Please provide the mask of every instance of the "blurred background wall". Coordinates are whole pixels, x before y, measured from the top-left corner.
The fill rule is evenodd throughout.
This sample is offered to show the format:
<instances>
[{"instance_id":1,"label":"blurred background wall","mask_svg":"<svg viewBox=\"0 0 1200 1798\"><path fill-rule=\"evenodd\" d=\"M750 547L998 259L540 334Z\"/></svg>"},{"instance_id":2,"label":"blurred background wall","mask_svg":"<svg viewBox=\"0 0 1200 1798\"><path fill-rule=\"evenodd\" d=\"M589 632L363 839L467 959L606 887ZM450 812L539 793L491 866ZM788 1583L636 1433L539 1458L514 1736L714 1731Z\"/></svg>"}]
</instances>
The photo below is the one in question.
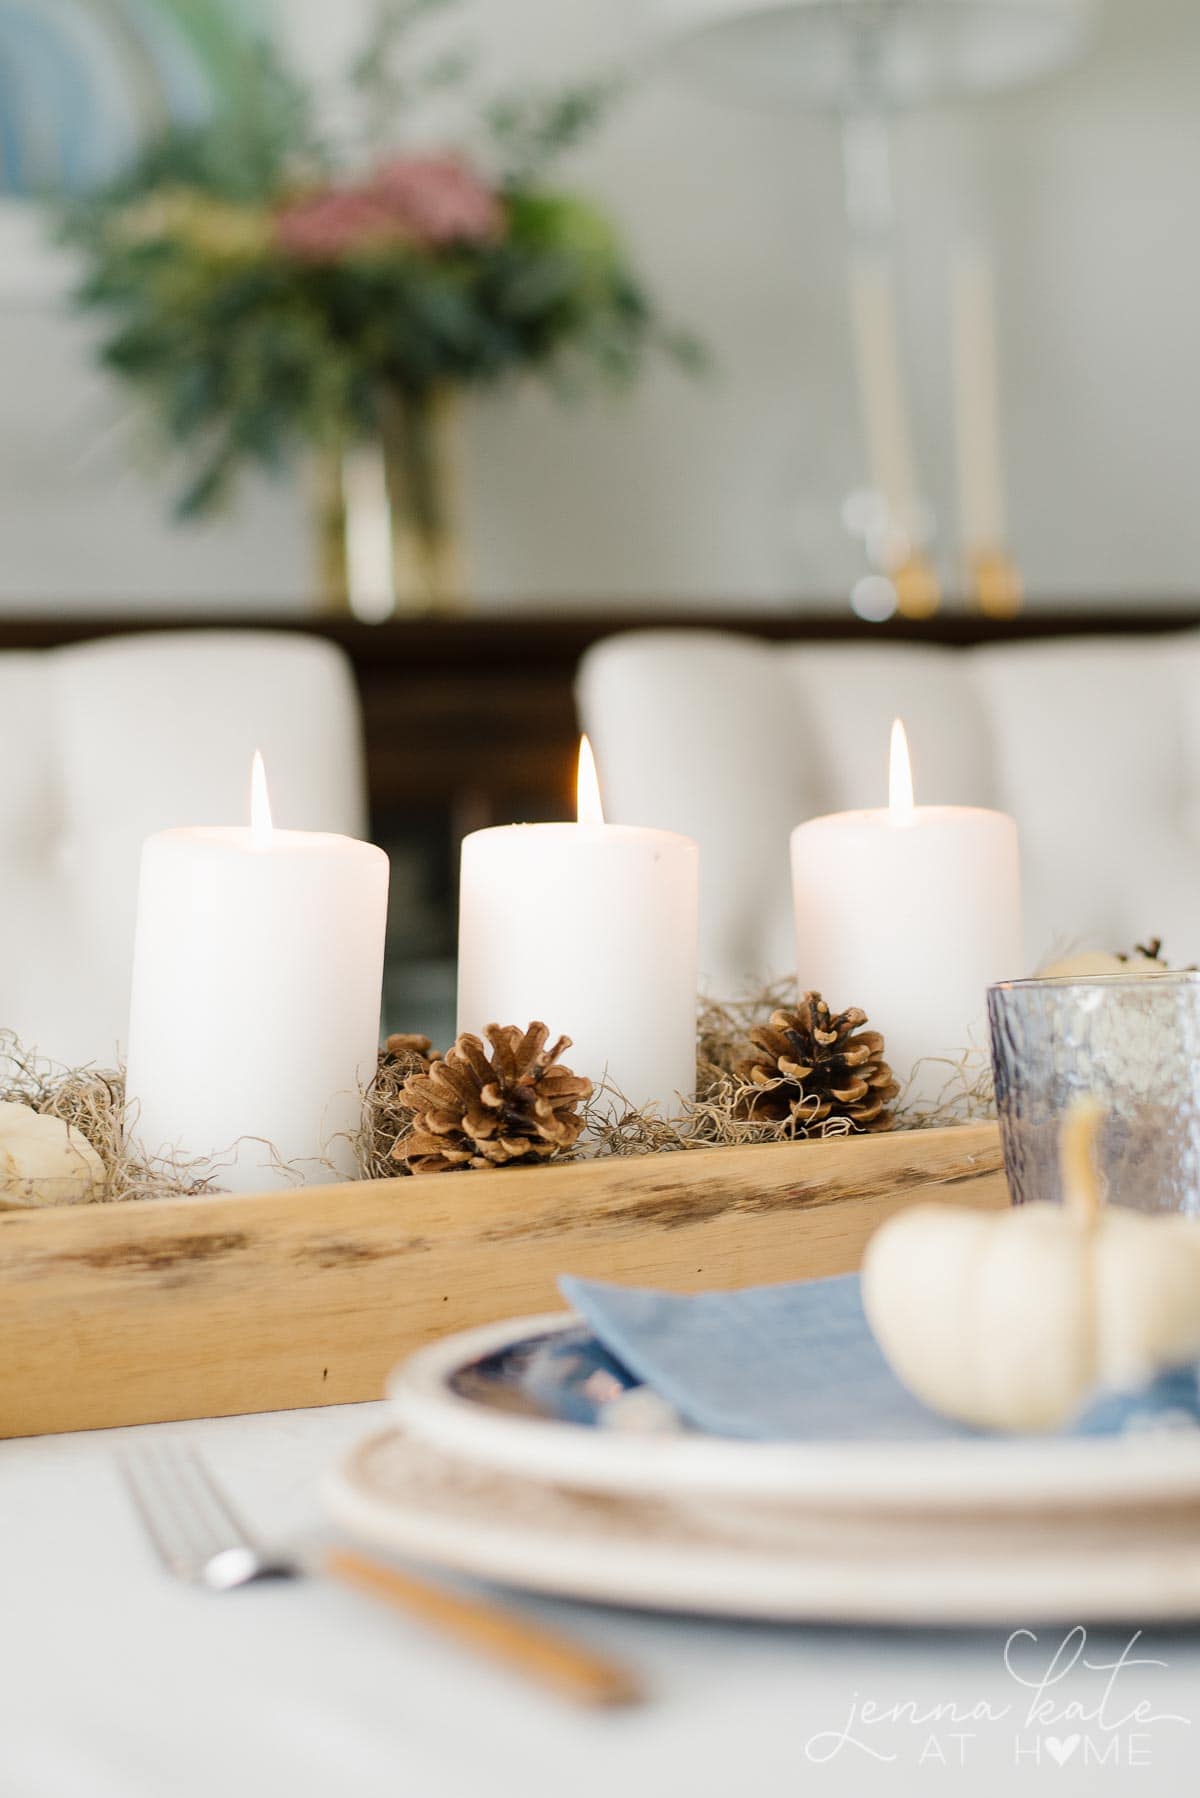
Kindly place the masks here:
<instances>
[{"instance_id":1,"label":"blurred background wall","mask_svg":"<svg viewBox=\"0 0 1200 1798\"><path fill-rule=\"evenodd\" d=\"M617 215L662 306L708 341L715 367L700 383L658 368L627 398L598 399L575 415L531 389L470 402L465 523L479 605L601 600L792 607L842 596L861 565L837 518L842 497L863 475L847 316L840 142L835 124L818 117L754 111L698 92L660 67L651 69L570 171ZM1079 67L1040 86L903 120L896 144L906 342L925 488L939 519L952 520L948 314L950 252L956 233L983 225L996 253L1012 541L1033 602L1194 598L1200 566L1200 511L1194 496L1200 365L1200 251L1193 172L1200 162L1200 9L1190 0L1107 0L1095 49ZM304 609L311 582L302 498L284 485L248 482L229 516L186 529L168 523L169 495L120 395L90 365L86 326L65 316L62 259L42 247L36 220L10 202L0 218L0 607L10 613L64 602L72 609ZM487 45L490 75L578 74L634 54L649 8L634 0L486 0L463 11L453 28ZM346 61L367 14L366 0L291 0L275 9L298 64L317 78Z\"/></svg>"}]
</instances>

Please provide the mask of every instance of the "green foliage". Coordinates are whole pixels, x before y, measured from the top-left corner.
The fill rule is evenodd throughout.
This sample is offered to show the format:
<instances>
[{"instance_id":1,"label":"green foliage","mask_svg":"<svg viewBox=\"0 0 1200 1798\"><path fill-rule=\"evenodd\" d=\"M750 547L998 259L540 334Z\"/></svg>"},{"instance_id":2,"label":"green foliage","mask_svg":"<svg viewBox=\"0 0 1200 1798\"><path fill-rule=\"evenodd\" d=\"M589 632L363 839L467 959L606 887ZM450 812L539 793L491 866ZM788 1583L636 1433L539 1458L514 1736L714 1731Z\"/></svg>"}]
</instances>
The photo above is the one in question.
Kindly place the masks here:
<instances>
[{"instance_id":1,"label":"green foliage","mask_svg":"<svg viewBox=\"0 0 1200 1798\"><path fill-rule=\"evenodd\" d=\"M609 79L582 84L554 95L532 94L512 94L493 100L486 109L485 119L501 161L504 179L515 186L542 175L550 163L576 146L596 129L621 89L617 80Z\"/></svg>"},{"instance_id":2,"label":"green foliage","mask_svg":"<svg viewBox=\"0 0 1200 1798\"><path fill-rule=\"evenodd\" d=\"M455 162L487 226L459 233L373 227L370 205L389 169L333 181L328 150L314 133L307 97L261 45L248 54L221 114L206 130L169 133L108 193L69 214L64 233L82 250L86 268L78 303L106 319L103 361L149 398L172 441L188 453L192 473L179 505L186 515L214 505L246 462L278 468L297 447L332 447L374 436L387 400L418 406L444 387L488 384L527 370L574 390L591 377L628 382L653 346L688 361L688 342L663 330L609 220L581 198L543 186L540 170L596 122L608 92L601 83L550 99L494 102L486 114L496 164L488 181ZM400 107L416 89L390 74L396 44L414 21L454 0L398 0L383 8L375 39L355 71L361 88L379 107ZM335 239L298 247L280 225L311 196L333 208ZM443 59L408 79L424 87L458 75ZM420 160L389 165L420 174Z\"/></svg>"},{"instance_id":3,"label":"green foliage","mask_svg":"<svg viewBox=\"0 0 1200 1798\"><path fill-rule=\"evenodd\" d=\"M464 83L475 67L475 55L467 46L445 50L421 62L410 54L410 40L416 28L430 17L452 9L458 0L377 0L374 28L363 51L351 66L350 79L363 104L366 142L378 148L386 143L394 124L428 95Z\"/></svg>"},{"instance_id":4,"label":"green foliage","mask_svg":"<svg viewBox=\"0 0 1200 1798\"><path fill-rule=\"evenodd\" d=\"M288 171L303 159L315 164L324 159L314 133L310 96L286 69L267 40L244 36L228 47L221 68L221 86L213 115L205 126L173 127L147 144L128 170L92 203L102 213L163 186L187 185L239 203L261 202L288 178Z\"/></svg>"}]
</instances>

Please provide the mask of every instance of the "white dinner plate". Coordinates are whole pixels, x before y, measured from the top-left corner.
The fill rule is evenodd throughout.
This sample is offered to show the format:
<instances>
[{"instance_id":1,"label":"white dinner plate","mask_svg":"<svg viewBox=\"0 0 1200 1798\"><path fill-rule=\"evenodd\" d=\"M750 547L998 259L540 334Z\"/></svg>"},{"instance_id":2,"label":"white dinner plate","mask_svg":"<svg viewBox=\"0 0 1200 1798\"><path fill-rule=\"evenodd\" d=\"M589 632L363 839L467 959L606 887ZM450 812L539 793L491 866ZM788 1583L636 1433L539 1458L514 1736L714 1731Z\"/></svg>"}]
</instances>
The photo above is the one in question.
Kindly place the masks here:
<instances>
[{"instance_id":1,"label":"white dinner plate","mask_svg":"<svg viewBox=\"0 0 1200 1798\"><path fill-rule=\"evenodd\" d=\"M522 1589L602 1603L755 1619L946 1626L1180 1622L1200 1619L1200 1513L1194 1503L1156 1513L1151 1527L1131 1513L1084 1511L1065 1529L1062 1517L943 1512L926 1519L911 1511L890 1519L849 1512L826 1513L594 1492L543 1484L443 1454L395 1428L362 1442L327 1482L326 1499L337 1524L374 1547L450 1571Z\"/></svg>"},{"instance_id":2,"label":"white dinner plate","mask_svg":"<svg viewBox=\"0 0 1200 1798\"><path fill-rule=\"evenodd\" d=\"M732 1440L686 1430L630 1431L564 1422L510 1408L523 1402L504 1382L478 1379L478 1364L579 1327L578 1318L561 1312L487 1326L444 1338L414 1354L393 1371L387 1387L393 1415L404 1431L459 1461L532 1480L627 1496L721 1497L808 1509L850 1508L857 1513L973 1509L1151 1507L1200 1500L1200 1428L1163 1426L1118 1436L1082 1438L969 1438L920 1442L769 1443Z\"/></svg>"}]
</instances>

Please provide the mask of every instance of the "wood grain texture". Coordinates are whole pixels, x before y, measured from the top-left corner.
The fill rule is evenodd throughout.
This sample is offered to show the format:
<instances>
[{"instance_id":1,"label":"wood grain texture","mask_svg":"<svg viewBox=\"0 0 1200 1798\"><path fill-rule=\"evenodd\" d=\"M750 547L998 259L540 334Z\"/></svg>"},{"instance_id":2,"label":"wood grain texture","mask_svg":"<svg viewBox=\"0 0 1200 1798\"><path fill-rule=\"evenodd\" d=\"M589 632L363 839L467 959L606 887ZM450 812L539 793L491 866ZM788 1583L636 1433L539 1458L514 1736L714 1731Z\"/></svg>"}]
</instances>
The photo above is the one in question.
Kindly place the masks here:
<instances>
[{"instance_id":1,"label":"wood grain texture","mask_svg":"<svg viewBox=\"0 0 1200 1798\"><path fill-rule=\"evenodd\" d=\"M0 1435L7 1436L364 1400L380 1396L388 1369L403 1353L444 1332L558 1307L555 1277L563 1272L685 1291L853 1271L872 1230L896 1208L933 1197L984 1207L1006 1204L997 1127L980 1123L954 1129L802 1144L735 1148L590 1164L430 1176L275 1193L0 1214Z\"/></svg>"}]
</instances>

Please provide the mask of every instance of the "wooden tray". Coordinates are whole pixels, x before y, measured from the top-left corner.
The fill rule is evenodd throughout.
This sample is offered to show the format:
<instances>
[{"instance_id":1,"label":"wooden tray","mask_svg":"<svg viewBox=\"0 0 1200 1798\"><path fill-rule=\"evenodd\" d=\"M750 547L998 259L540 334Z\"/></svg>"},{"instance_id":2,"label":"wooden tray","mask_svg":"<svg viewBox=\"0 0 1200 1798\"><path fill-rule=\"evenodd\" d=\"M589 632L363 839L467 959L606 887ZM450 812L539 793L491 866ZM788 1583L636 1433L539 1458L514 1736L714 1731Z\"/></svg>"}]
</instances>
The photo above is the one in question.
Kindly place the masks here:
<instances>
[{"instance_id":1,"label":"wooden tray","mask_svg":"<svg viewBox=\"0 0 1200 1798\"><path fill-rule=\"evenodd\" d=\"M379 1397L390 1365L413 1348L443 1332L560 1307L554 1280L563 1271L683 1291L852 1272L874 1227L900 1206L936 1197L991 1208L1006 1203L997 1127L988 1123L941 1130L799 1144L720 1149L577 1165L428 1176L272 1193L0 1213L0 1437L365 1400Z\"/></svg>"}]
</instances>

